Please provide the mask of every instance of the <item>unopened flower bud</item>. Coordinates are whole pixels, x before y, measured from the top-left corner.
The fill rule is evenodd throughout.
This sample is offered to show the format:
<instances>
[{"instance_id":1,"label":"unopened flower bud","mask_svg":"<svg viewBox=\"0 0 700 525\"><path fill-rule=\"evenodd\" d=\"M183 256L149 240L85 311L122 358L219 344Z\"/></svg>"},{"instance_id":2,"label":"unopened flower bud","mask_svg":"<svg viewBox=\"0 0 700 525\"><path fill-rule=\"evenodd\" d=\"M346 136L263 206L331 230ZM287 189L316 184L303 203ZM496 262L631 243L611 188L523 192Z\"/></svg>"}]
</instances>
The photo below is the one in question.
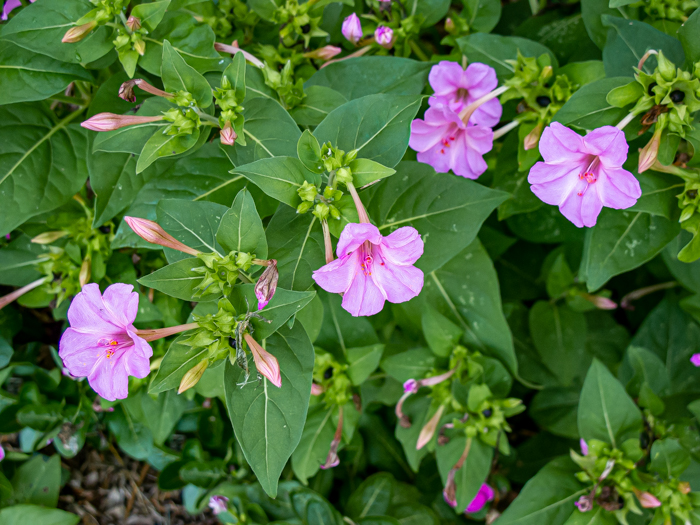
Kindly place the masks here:
<instances>
[{"instance_id":1,"label":"unopened flower bud","mask_svg":"<svg viewBox=\"0 0 700 525\"><path fill-rule=\"evenodd\" d=\"M582 438L580 440L580 447L582 455L587 456L589 451L589 449L586 441Z\"/></svg>"},{"instance_id":2,"label":"unopened flower bud","mask_svg":"<svg viewBox=\"0 0 700 525\"><path fill-rule=\"evenodd\" d=\"M277 267L277 260L272 259L258 280L255 286L255 294L258 301L258 309L262 310L274 296L279 278L279 273Z\"/></svg>"},{"instance_id":3,"label":"unopened flower bud","mask_svg":"<svg viewBox=\"0 0 700 525\"><path fill-rule=\"evenodd\" d=\"M323 386L319 385L316 383L312 383L311 390L311 395L318 396L324 393L325 390Z\"/></svg>"},{"instance_id":4,"label":"unopened flower bud","mask_svg":"<svg viewBox=\"0 0 700 525\"><path fill-rule=\"evenodd\" d=\"M643 508L656 508L661 506L661 502L653 495L647 491L643 491L635 490L635 494Z\"/></svg>"},{"instance_id":5,"label":"unopened flower bud","mask_svg":"<svg viewBox=\"0 0 700 525\"><path fill-rule=\"evenodd\" d=\"M330 45L327 45L316 50L310 52L304 53L304 57L308 58L326 60L330 60L342 52L342 49L338 47Z\"/></svg>"},{"instance_id":6,"label":"unopened flower bud","mask_svg":"<svg viewBox=\"0 0 700 525\"><path fill-rule=\"evenodd\" d=\"M313 206L313 202L304 201L297 208L297 213L302 214L308 212Z\"/></svg>"},{"instance_id":7,"label":"unopened flower bud","mask_svg":"<svg viewBox=\"0 0 700 525\"><path fill-rule=\"evenodd\" d=\"M393 31L390 27L379 25L374 34L375 39L376 43L385 48L389 49L392 47L393 37Z\"/></svg>"},{"instance_id":8,"label":"unopened flower bud","mask_svg":"<svg viewBox=\"0 0 700 525\"><path fill-rule=\"evenodd\" d=\"M589 512L593 507L593 503L591 497L587 496L581 496L578 501L575 502L575 506L579 509L580 512Z\"/></svg>"},{"instance_id":9,"label":"unopened flower bud","mask_svg":"<svg viewBox=\"0 0 700 525\"><path fill-rule=\"evenodd\" d=\"M6 306L20 297L26 293L43 284L48 281L46 277L43 277L35 281L4 296L0 297L0 310Z\"/></svg>"},{"instance_id":10,"label":"unopened flower bud","mask_svg":"<svg viewBox=\"0 0 700 525\"><path fill-rule=\"evenodd\" d=\"M73 27L66 32L62 39L62 43L73 43L78 42L81 40L97 26L97 21L92 21L82 25Z\"/></svg>"},{"instance_id":11,"label":"unopened flower bud","mask_svg":"<svg viewBox=\"0 0 700 525\"><path fill-rule=\"evenodd\" d=\"M540 74L540 79L544 81L552 77L553 75L553 69L551 65L548 65L543 68Z\"/></svg>"},{"instance_id":12,"label":"unopened flower bud","mask_svg":"<svg viewBox=\"0 0 700 525\"><path fill-rule=\"evenodd\" d=\"M100 132L116 130L128 126L160 121L163 120L163 116L141 116L121 115L104 112L95 115L89 119L81 123L81 126L87 129Z\"/></svg>"},{"instance_id":13,"label":"unopened flower bud","mask_svg":"<svg viewBox=\"0 0 700 525\"><path fill-rule=\"evenodd\" d=\"M446 32L452 34L455 30L455 24L451 17L447 17L445 21L445 23L444 27Z\"/></svg>"},{"instance_id":14,"label":"unopened flower bud","mask_svg":"<svg viewBox=\"0 0 700 525\"><path fill-rule=\"evenodd\" d=\"M352 173L350 169L346 167L341 167L343 168L338 169L336 173L336 180L341 183L345 184L354 182L353 181Z\"/></svg>"},{"instance_id":15,"label":"unopened flower bud","mask_svg":"<svg viewBox=\"0 0 700 525\"><path fill-rule=\"evenodd\" d=\"M337 466L340 462L339 457L337 453L342 439L343 421L343 407L339 406L339 420L326 460L325 464L320 467L322 469L328 469Z\"/></svg>"},{"instance_id":16,"label":"unopened flower bud","mask_svg":"<svg viewBox=\"0 0 700 525\"><path fill-rule=\"evenodd\" d=\"M193 256L196 256L201 253L197 250L189 247L179 241L163 230L163 228L153 221L135 217L126 216L124 219L134 232L149 243L155 244L183 252Z\"/></svg>"},{"instance_id":17,"label":"unopened flower bud","mask_svg":"<svg viewBox=\"0 0 700 525\"><path fill-rule=\"evenodd\" d=\"M424 426L421 430L417 441L416 448L418 451L431 441L434 435L445 407L442 404L431 418Z\"/></svg>"},{"instance_id":18,"label":"unopened flower bud","mask_svg":"<svg viewBox=\"0 0 700 525\"><path fill-rule=\"evenodd\" d=\"M119 97L132 103L136 101L136 97L134 93L134 87L138 86L141 90L160 97L171 99L174 95L159 89L153 86L144 80L142 79L134 79L123 83L120 87L119 92Z\"/></svg>"},{"instance_id":19,"label":"unopened flower bud","mask_svg":"<svg viewBox=\"0 0 700 525\"><path fill-rule=\"evenodd\" d=\"M594 305L599 309L606 310L613 310L617 308L618 304L606 297L599 295L594 295L586 293L582 293L581 296L585 299L590 302Z\"/></svg>"},{"instance_id":20,"label":"unopened flower bud","mask_svg":"<svg viewBox=\"0 0 700 525\"><path fill-rule=\"evenodd\" d=\"M689 483L690 482L679 482L678 487L679 492L683 493L684 494L689 494L691 491L691 487Z\"/></svg>"},{"instance_id":21,"label":"unopened flower bud","mask_svg":"<svg viewBox=\"0 0 700 525\"><path fill-rule=\"evenodd\" d=\"M214 495L210 497L208 505L210 509L212 509L213 514L217 515L226 511L228 506L229 498L222 496L218 495Z\"/></svg>"},{"instance_id":22,"label":"unopened flower bud","mask_svg":"<svg viewBox=\"0 0 700 525\"><path fill-rule=\"evenodd\" d=\"M410 379L403 383L404 392L407 393L417 393L419 388L419 382L414 379Z\"/></svg>"},{"instance_id":23,"label":"unopened flower bud","mask_svg":"<svg viewBox=\"0 0 700 525\"><path fill-rule=\"evenodd\" d=\"M528 134L525 138L523 146L526 151L537 147L543 128L543 123L539 122Z\"/></svg>"},{"instance_id":24,"label":"unopened flower bud","mask_svg":"<svg viewBox=\"0 0 700 525\"><path fill-rule=\"evenodd\" d=\"M84 259L82 263L81 268L79 274L79 283L81 288L86 285L89 281L91 276L91 261L88 259Z\"/></svg>"},{"instance_id":25,"label":"unopened flower bud","mask_svg":"<svg viewBox=\"0 0 700 525\"><path fill-rule=\"evenodd\" d=\"M299 196L303 201L307 201L313 203L318 193L317 187L313 184L305 180L301 187L298 188L297 192Z\"/></svg>"},{"instance_id":26,"label":"unopened flower bud","mask_svg":"<svg viewBox=\"0 0 700 525\"><path fill-rule=\"evenodd\" d=\"M344 37L349 41L355 44L357 44L362 37L363 36L363 32L360 20L356 13L352 13L350 16L346 17L342 24L341 30Z\"/></svg>"},{"instance_id":27,"label":"unopened flower bud","mask_svg":"<svg viewBox=\"0 0 700 525\"><path fill-rule=\"evenodd\" d=\"M191 368L183 377L179 386L178 391L178 395L189 389L195 386L199 381L206 370L208 366L208 359L206 358L201 360L198 364Z\"/></svg>"},{"instance_id":28,"label":"unopened flower bud","mask_svg":"<svg viewBox=\"0 0 700 525\"><path fill-rule=\"evenodd\" d=\"M655 162L657 158L660 144L662 129L658 129L653 135L652 138L646 146L642 149L640 151L638 167L638 172L641 173L650 168Z\"/></svg>"},{"instance_id":29,"label":"unopened flower bud","mask_svg":"<svg viewBox=\"0 0 700 525\"><path fill-rule=\"evenodd\" d=\"M50 244L59 239L67 235L68 232L58 230L60 231L55 231L45 232L36 236L31 239L31 242L37 244Z\"/></svg>"},{"instance_id":30,"label":"unopened flower bud","mask_svg":"<svg viewBox=\"0 0 700 525\"><path fill-rule=\"evenodd\" d=\"M676 68L674 64L664 56L663 52L659 51L657 56L658 72L662 75L663 79L669 82L673 80L676 74Z\"/></svg>"},{"instance_id":31,"label":"unopened flower bud","mask_svg":"<svg viewBox=\"0 0 700 525\"><path fill-rule=\"evenodd\" d=\"M246 342L253 356L258 372L269 380L274 385L279 388L282 384L280 368L277 359L263 348L260 344L255 341L250 334L246 333L244 336Z\"/></svg>"},{"instance_id":32,"label":"unopened flower bud","mask_svg":"<svg viewBox=\"0 0 700 525\"><path fill-rule=\"evenodd\" d=\"M216 42L214 45L215 50L220 52L227 53L234 55L237 53L242 53L245 59L252 64L259 68L264 68L265 64L261 61L251 54L239 48L235 40L232 45L228 45Z\"/></svg>"},{"instance_id":33,"label":"unopened flower bud","mask_svg":"<svg viewBox=\"0 0 700 525\"><path fill-rule=\"evenodd\" d=\"M145 41L139 38L133 44L133 49L142 57L145 53L146 46Z\"/></svg>"},{"instance_id":34,"label":"unopened flower bud","mask_svg":"<svg viewBox=\"0 0 700 525\"><path fill-rule=\"evenodd\" d=\"M445 501L450 507L455 508L457 505L456 496L455 469L451 469L448 474L447 481L443 491L443 497Z\"/></svg>"},{"instance_id":35,"label":"unopened flower bud","mask_svg":"<svg viewBox=\"0 0 700 525\"><path fill-rule=\"evenodd\" d=\"M221 143L225 145L233 146L237 137L237 136L230 121L226 121L224 127L220 131L220 135Z\"/></svg>"},{"instance_id":36,"label":"unopened flower bud","mask_svg":"<svg viewBox=\"0 0 700 525\"><path fill-rule=\"evenodd\" d=\"M141 28L141 22L139 18L134 16L130 16L127 21L125 25L132 31L136 31Z\"/></svg>"}]
</instances>

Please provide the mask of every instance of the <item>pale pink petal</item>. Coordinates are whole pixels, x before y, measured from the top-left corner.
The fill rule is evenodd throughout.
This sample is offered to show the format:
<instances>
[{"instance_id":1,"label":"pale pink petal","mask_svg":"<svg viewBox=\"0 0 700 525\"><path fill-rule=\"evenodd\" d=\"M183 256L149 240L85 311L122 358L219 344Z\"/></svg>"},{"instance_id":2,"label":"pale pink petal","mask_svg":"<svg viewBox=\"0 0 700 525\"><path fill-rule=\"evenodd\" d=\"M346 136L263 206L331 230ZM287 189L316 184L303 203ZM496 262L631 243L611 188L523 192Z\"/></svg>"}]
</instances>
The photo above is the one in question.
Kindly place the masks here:
<instances>
[{"instance_id":1,"label":"pale pink petal","mask_svg":"<svg viewBox=\"0 0 700 525\"><path fill-rule=\"evenodd\" d=\"M384 305L385 298L381 291L376 285L373 280L362 272L358 272L350 287L343 296L342 307L354 316L368 316L373 315L381 311Z\"/></svg>"},{"instance_id":2,"label":"pale pink petal","mask_svg":"<svg viewBox=\"0 0 700 525\"><path fill-rule=\"evenodd\" d=\"M387 260L395 264L410 265L414 264L424 252L424 243L418 231L414 227L406 226L396 230L389 235L383 238L381 245L382 249L382 256Z\"/></svg>"},{"instance_id":3,"label":"pale pink petal","mask_svg":"<svg viewBox=\"0 0 700 525\"><path fill-rule=\"evenodd\" d=\"M440 143L446 131L445 127L427 122L420 119L412 120L411 127L411 133L409 141L409 146L415 151L422 152L426 151Z\"/></svg>"},{"instance_id":4,"label":"pale pink petal","mask_svg":"<svg viewBox=\"0 0 700 525\"><path fill-rule=\"evenodd\" d=\"M103 302L99 287L96 283L91 283L84 286L81 292L74 297L69 308L67 315L70 325L75 329L86 332L98 333L106 335L118 333L122 332L124 327L118 324L117 320L113 318L111 311L106 308Z\"/></svg>"},{"instance_id":5,"label":"pale pink petal","mask_svg":"<svg viewBox=\"0 0 700 525\"><path fill-rule=\"evenodd\" d=\"M528 176L528 182L531 184L546 184L552 181L560 179L563 177L571 177L574 183L577 181L582 170L581 166L572 163L558 164L550 164L543 162L537 162L531 169Z\"/></svg>"},{"instance_id":6,"label":"pale pink petal","mask_svg":"<svg viewBox=\"0 0 700 525\"><path fill-rule=\"evenodd\" d=\"M593 188L589 187L581 197L581 216L584 226L589 227L595 226L598 216L602 210L603 204L597 193Z\"/></svg>"},{"instance_id":7,"label":"pale pink petal","mask_svg":"<svg viewBox=\"0 0 700 525\"><path fill-rule=\"evenodd\" d=\"M600 197L606 207L617 209L625 209L635 204L637 199L642 195L641 188L639 182L633 174L628 171L621 168L607 168L598 170L598 180L596 184L600 184L597 189Z\"/></svg>"},{"instance_id":8,"label":"pale pink petal","mask_svg":"<svg viewBox=\"0 0 700 525\"><path fill-rule=\"evenodd\" d=\"M342 257L352 252L362 245L366 240L374 244L380 244L382 236L377 227L371 224L363 223L349 223L343 230L339 239L336 250L337 256Z\"/></svg>"},{"instance_id":9,"label":"pale pink petal","mask_svg":"<svg viewBox=\"0 0 700 525\"><path fill-rule=\"evenodd\" d=\"M464 76L466 82L462 85L468 89L470 99L476 100L487 94L498 87L498 81L495 69L483 63L472 63L467 68Z\"/></svg>"},{"instance_id":10,"label":"pale pink petal","mask_svg":"<svg viewBox=\"0 0 700 525\"><path fill-rule=\"evenodd\" d=\"M134 343L133 347L129 348L125 351L124 358L126 361L126 368L129 375L139 378L143 378L149 375L150 371L150 359L153 354L151 346L143 339L139 337L129 329L128 333Z\"/></svg>"},{"instance_id":11,"label":"pale pink petal","mask_svg":"<svg viewBox=\"0 0 700 525\"><path fill-rule=\"evenodd\" d=\"M68 328L63 334L59 342L59 355L70 374L76 377L86 377L92 368L100 353L105 349L99 345L97 335L93 333L86 333L80 332L72 328Z\"/></svg>"},{"instance_id":12,"label":"pale pink petal","mask_svg":"<svg viewBox=\"0 0 700 525\"><path fill-rule=\"evenodd\" d=\"M539 199L548 204L555 205L559 205L572 194L576 193L579 180L576 176L564 176L544 184L533 184L530 189Z\"/></svg>"},{"instance_id":13,"label":"pale pink petal","mask_svg":"<svg viewBox=\"0 0 700 525\"><path fill-rule=\"evenodd\" d=\"M585 152L583 138L572 130L564 126L557 122L553 122L543 132L539 142L539 150L543 158L547 162L560 163L564 162L583 163L588 155Z\"/></svg>"},{"instance_id":14,"label":"pale pink petal","mask_svg":"<svg viewBox=\"0 0 700 525\"><path fill-rule=\"evenodd\" d=\"M382 256L383 251L380 247L375 253L371 276L377 286L384 291L387 299L393 303L399 303L408 301L417 296L422 289L424 282L424 276L422 271L414 266L403 266L394 264Z\"/></svg>"},{"instance_id":15,"label":"pale pink petal","mask_svg":"<svg viewBox=\"0 0 700 525\"><path fill-rule=\"evenodd\" d=\"M120 283L115 283L107 288L103 295L103 302L113 317L121 326L126 327L133 323L138 312L139 294L133 291L133 286L128 284Z\"/></svg>"},{"instance_id":16,"label":"pale pink petal","mask_svg":"<svg viewBox=\"0 0 700 525\"><path fill-rule=\"evenodd\" d=\"M503 109L499 99L492 99L479 106L469 119L469 123L484 126L491 128L497 125L501 118Z\"/></svg>"},{"instance_id":17,"label":"pale pink petal","mask_svg":"<svg viewBox=\"0 0 700 525\"><path fill-rule=\"evenodd\" d=\"M587 153L599 156L602 162L605 167L619 167L623 165L627 158L628 150L628 145L623 131L613 126L604 126L591 131L583 139Z\"/></svg>"},{"instance_id":18,"label":"pale pink petal","mask_svg":"<svg viewBox=\"0 0 700 525\"><path fill-rule=\"evenodd\" d=\"M319 286L330 293L344 293L350 286L356 274L361 271L359 259L359 252L355 251L348 255L343 256L327 264L313 272L312 277Z\"/></svg>"},{"instance_id":19,"label":"pale pink petal","mask_svg":"<svg viewBox=\"0 0 700 525\"><path fill-rule=\"evenodd\" d=\"M455 62L447 61L442 61L431 68L429 75L429 82L434 91L437 96L454 97L458 88L462 87L464 70L462 69L461 65Z\"/></svg>"},{"instance_id":20,"label":"pale pink petal","mask_svg":"<svg viewBox=\"0 0 700 525\"><path fill-rule=\"evenodd\" d=\"M468 148L474 150L482 155L488 153L493 148L493 131L489 127L483 126L469 126L466 133Z\"/></svg>"},{"instance_id":21,"label":"pale pink petal","mask_svg":"<svg viewBox=\"0 0 700 525\"><path fill-rule=\"evenodd\" d=\"M559 206L560 212L570 221L579 228L584 226L581 210L582 198L575 192L571 192Z\"/></svg>"}]
</instances>

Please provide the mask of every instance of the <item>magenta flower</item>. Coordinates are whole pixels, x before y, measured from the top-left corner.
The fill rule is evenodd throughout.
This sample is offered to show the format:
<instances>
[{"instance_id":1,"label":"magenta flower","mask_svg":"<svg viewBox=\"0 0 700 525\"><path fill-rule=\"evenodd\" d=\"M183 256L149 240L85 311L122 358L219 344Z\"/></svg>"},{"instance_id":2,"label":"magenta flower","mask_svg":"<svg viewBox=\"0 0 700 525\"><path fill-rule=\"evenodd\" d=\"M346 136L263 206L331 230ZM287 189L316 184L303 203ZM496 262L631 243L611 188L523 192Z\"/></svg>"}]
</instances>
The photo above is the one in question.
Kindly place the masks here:
<instances>
[{"instance_id":1,"label":"magenta flower","mask_svg":"<svg viewBox=\"0 0 700 525\"><path fill-rule=\"evenodd\" d=\"M1 444L0 447L0 461L2 461L5 457L5 453L4 449Z\"/></svg>"},{"instance_id":2,"label":"magenta flower","mask_svg":"<svg viewBox=\"0 0 700 525\"><path fill-rule=\"evenodd\" d=\"M354 12L350 16L346 17L342 25L341 31L344 37L351 42L355 44L362 38L363 32L360 20L358 16Z\"/></svg>"},{"instance_id":3,"label":"magenta flower","mask_svg":"<svg viewBox=\"0 0 700 525\"><path fill-rule=\"evenodd\" d=\"M495 495L493 489L488 485L485 482L480 488L477 494L467 507L465 512L470 513L474 513L478 512L489 502L493 500Z\"/></svg>"},{"instance_id":4,"label":"magenta flower","mask_svg":"<svg viewBox=\"0 0 700 525\"><path fill-rule=\"evenodd\" d=\"M431 165L438 173L447 173L451 170L457 175L476 180L488 167L482 156L491 150L493 145L493 131L488 127L477 125L468 125L463 122L457 113L453 111L446 105L436 104L425 112L425 120L417 119L411 123L411 134L409 144L412 149L418 152L417 161Z\"/></svg>"},{"instance_id":5,"label":"magenta flower","mask_svg":"<svg viewBox=\"0 0 700 525\"><path fill-rule=\"evenodd\" d=\"M208 505L212 511L215 516L223 512L227 511L227 507L229 500L226 496L214 495L210 497Z\"/></svg>"},{"instance_id":6,"label":"magenta flower","mask_svg":"<svg viewBox=\"0 0 700 525\"><path fill-rule=\"evenodd\" d=\"M320 287L329 292L343 294L342 307L354 316L369 316L381 311L386 300L395 303L405 302L417 296L423 287L424 273L413 265L423 253L423 242L419 233L413 227L402 227L385 237L381 235L377 227L371 224L349 223L341 234L336 251L339 258L314 271L313 278Z\"/></svg>"},{"instance_id":7,"label":"magenta flower","mask_svg":"<svg viewBox=\"0 0 700 525\"><path fill-rule=\"evenodd\" d=\"M143 378L149 375L152 350L147 341L137 335L133 323L137 315L139 296L133 290L133 286L120 283L109 286L101 296L98 284L93 283L85 285L80 293L75 296L68 310L68 318L70 325L61 338L59 345L59 355L72 376L79 377L87 377L90 386L102 397L110 401L127 398L128 393L128 376Z\"/></svg>"},{"instance_id":8,"label":"magenta flower","mask_svg":"<svg viewBox=\"0 0 700 525\"><path fill-rule=\"evenodd\" d=\"M376 30L374 34L375 40L379 45L388 49L392 47L393 35L393 31L390 27L379 25Z\"/></svg>"},{"instance_id":9,"label":"magenta flower","mask_svg":"<svg viewBox=\"0 0 700 525\"><path fill-rule=\"evenodd\" d=\"M470 64L465 71L457 62L443 61L431 68L428 81L436 94L428 100L430 105L441 104L446 104L454 111L458 113L464 108L497 88L498 82L495 70L490 66L480 63ZM502 106L496 97L479 106L469 119L469 123L491 127L495 126L500 120L502 113Z\"/></svg>"},{"instance_id":10,"label":"magenta flower","mask_svg":"<svg viewBox=\"0 0 700 525\"><path fill-rule=\"evenodd\" d=\"M690 360L693 365L697 367L700 367L700 353L696 353L695 355L694 353L690 359Z\"/></svg>"},{"instance_id":11,"label":"magenta flower","mask_svg":"<svg viewBox=\"0 0 700 525\"><path fill-rule=\"evenodd\" d=\"M557 205L563 215L578 227L595 225L599 214L603 206L615 209L625 209L635 204L642 191L635 176L622 168L627 156L628 148L623 131L611 126L605 126L594 130L584 137L554 121L543 133L539 143L539 149L545 161L536 163L530 171L528 181L534 194L547 204Z\"/></svg>"},{"instance_id":12,"label":"magenta flower","mask_svg":"<svg viewBox=\"0 0 700 525\"><path fill-rule=\"evenodd\" d=\"M6 0L3 7L2 14L0 16L0 20L8 20L9 15L13 10L22 5L20 0ZM31 4L36 0L29 0Z\"/></svg>"}]
</instances>

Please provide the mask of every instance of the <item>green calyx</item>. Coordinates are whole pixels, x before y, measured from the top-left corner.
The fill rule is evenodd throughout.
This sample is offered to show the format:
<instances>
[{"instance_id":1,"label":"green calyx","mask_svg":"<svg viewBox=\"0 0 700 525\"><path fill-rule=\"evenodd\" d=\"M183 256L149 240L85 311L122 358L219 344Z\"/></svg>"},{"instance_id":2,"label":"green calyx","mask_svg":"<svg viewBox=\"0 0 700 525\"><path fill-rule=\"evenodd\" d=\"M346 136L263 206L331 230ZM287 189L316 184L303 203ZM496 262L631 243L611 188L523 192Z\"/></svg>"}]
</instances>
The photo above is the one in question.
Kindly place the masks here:
<instances>
[{"instance_id":1,"label":"green calyx","mask_svg":"<svg viewBox=\"0 0 700 525\"><path fill-rule=\"evenodd\" d=\"M223 257L216 253L200 253L197 257L204 262L204 266L192 269L195 273L199 273L203 276L202 280L194 290L197 297L214 294L227 296L231 293L234 285L237 281L241 271L246 272L251 266L256 255L243 252L236 252L234 251Z\"/></svg>"},{"instance_id":2,"label":"green calyx","mask_svg":"<svg viewBox=\"0 0 700 525\"><path fill-rule=\"evenodd\" d=\"M304 47L309 47L311 37L324 37L329 34L318 27L321 20L321 16L314 17L310 13L315 2L306 2L301 4L296 0L287 0L284 5L277 8L273 15L274 22L282 25L279 36L283 45L289 47L297 43L300 38L304 41ZM318 11L319 15L323 11Z\"/></svg>"},{"instance_id":3,"label":"green calyx","mask_svg":"<svg viewBox=\"0 0 700 525\"><path fill-rule=\"evenodd\" d=\"M193 133L201 125L201 121L197 112L193 107L181 107L171 109L163 113L164 120L173 123L169 126L163 132L169 135L188 135ZM176 97L176 101L178 96L184 92L180 92Z\"/></svg>"},{"instance_id":4,"label":"green calyx","mask_svg":"<svg viewBox=\"0 0 700 525\"><path fill-rule=\"evenodd\" d=\"M313 374L313 381L324 389L324 401L327 406L342 406L349 402L352 398L352 383L346 373L347 366L338 362L331 354L317 348Z\"/></svg>"},{"instance_id":5,"label":"green calyx","mask_svg":"<svg viewBox=\"0 0 700 525\"><path fill-rule=\"evenodd\" d=\"M230 301L225 297L219 300L217 313L200 316L194 315L193 318L200 326L192 335L181 341L181 344L195 348L206 348L209 364L228 356L232 350L231 341L236 339L236 333L240 320Z\"/></svg>"}]
</instances>

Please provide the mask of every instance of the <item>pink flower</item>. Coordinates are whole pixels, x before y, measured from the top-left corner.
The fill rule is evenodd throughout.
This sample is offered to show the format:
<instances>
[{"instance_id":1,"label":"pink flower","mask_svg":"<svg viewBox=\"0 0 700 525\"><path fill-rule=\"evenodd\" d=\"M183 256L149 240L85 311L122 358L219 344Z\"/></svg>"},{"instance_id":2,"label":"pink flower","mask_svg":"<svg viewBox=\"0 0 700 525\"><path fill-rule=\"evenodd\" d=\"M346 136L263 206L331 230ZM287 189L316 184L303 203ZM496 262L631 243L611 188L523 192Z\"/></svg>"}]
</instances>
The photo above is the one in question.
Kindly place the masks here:
<instances>
[{"instance_id":1,"label":"pink flower","mask_svg":"<svg viewBox=\"0 0 700 525\"><path fill-rule=\"evenodd\" d=\"M543 133L539 143L539 149L545 161L536 163L531 170L528 177L533 193L545 203L559 206L561 213L578 227L595 225L599 214L603 206L615 209L625 209L635 204L641 193L640 185L636 178L622 167L627 157L628 148L623 131L611 126L605 126L594 130L584 137L554 121Z\"/></svg>"},{"instance_id":2,"label":"pink flower","mask_svg":"<svg viewBox=\"0 0 700 525\"><path fill-rule=\"evenodd\" d=\"M468 125L464 123L456 112L452 110L446 105L436 104L425 112L425 120L417 119L411 123L411 134L409 144L412 149L418 152L417 161L431 165L438 173L447 173L451 170L457 175L476 180L488 167L482 156L491 150L493 145L493 131L488 127L477 125Z\"/></svg>"},{"instance_id":3,"label":"pink flower","mask_svg":"<svg viewBox=\"0 0 700 525\"><path fill-rule=\"evenodd\" d=\"M0 17L0 20L8 20L9 13L18 7L21 7L21 0L6 0L3 7L2 14ZM29 0L31 4L36 0Z\"/></svg>"},{"instance_id":4,"label":"pink flower","mask_svg":"<svg viewBox=\"0 0 700 525\"><path fill-rule=\"evenodd\" d=\"M133 290L133 286L120 283L109 286L101 296L98 284L93 283L85 285L80 293L75 296L68 310L68 318L70 325L61 338L59 345L59 355L72 376L79 377L87 377L90 386L103 398L110 401L127 398L128 393L128 376L144 378L149 374L152 349L145 339L138 336L133 324L137 314L139 297Z\"/></svg>"},{"instance_id":5,"label":"pink flower","mask_svg":"<svg viewBox=\"0 0 700 525\"><path fill-rule=\"evenodd\" d=\"M214 495L210 497L208 505L211 508L214 515L217 515L223 512L227 511L227 507L229 500L226 496Z\"/></svg>"},{"instance_id":6,"label":"pink flower","mask_svg":"<svg viewBox=\"0 0 700 525\"><path fill-rule=\"evenodd\" d=\"M465 512L469 513L473 513L478 512L489 502L493 500L495 495L493 489L488 485L485 482L480 488L477 494L467 507Z\"/></svg>"},{"instance_id":7,"label":"pink flower","mask_svg":"<svg viewBox=\"0 0 700 525\"><path fill-rule=\"evenodd\" d=\"M589 450L586 442L582 437L580 440L580 447L581 451L584 456L588 455Z\"/></svg>"},{"instance_id":8,"label":"pink flower","mask_svg":"<svg viewBox=\"0 0 700 525\"><path fill-rule=\"evenodd\" d=\"M418 232L413 227L401 227L386 237L382 236L377 227L371 224L349 223L341 234L336 251L339 258L327 264L314 272L313 277L317 284L327 292L343 294L342 307L354 316L369 316L381 311L386 300L395 303L405 302L417 296L422 289L424 280L423 272L413 265L423 253L423 242Z\"/></svg>"},{"instance_id":9,"label":"pink flower","mask_svg":"<svg viewBox=\"0 0 700 525\"><path fill-rule=\"evenodd\" d=\"M700 367L700 353L696 353L695 355L694 353L690 359L690 360L693 365L697 367Z\"/></svg>"},{"instance_id":10,"label":"pink flower","mask_svg":"<svg viewBox=\"0 0 700 525\"><path fill-rule=\"evenodd\" d=\"M363 32L360 20L358 16L354 12L350 16L346 17L342 25L341 31L344 37L349 41L355 44L362 38Z\"/></svg>"},{"instance_id":11,"label":"pink flower","mask_svg":"<svg viewBox=\"0 0 700 525\"><path fill-rule=\"evenodd\" d=\"M430 105L441 104L446 104L454 111L458 113L464 108L497 88L498 82L495 70L490 66L480 63L470 64L465 71L457 62L443 61L431 68L428 81L436 94L428 100ZM502 108L498 99L494 98L482 104L471 116L468 123L491 127L495 126L500 120L502 113Z\"/></svg>"},{"instance_id":12,"label":"pink flower","mask_svg":"<svg viewBox=\"0 0 700 525\"><path fill-rule=\"evenodd\" d=\"M376 30L374 34L375 40L379 45L388 49L392 47L393 35L393 30L389 27L379 25Z\"/></svg>"},{"instance_id":13,"label":"pink flower","mask_svg":"<svg viewBox=\"0 0 700 525\"><path fill-rule=\"evenodd\" d=\"M5 457L5 452L1 444L0 447L0 461L2 461Z\"/></svg>"}]
</instances>

